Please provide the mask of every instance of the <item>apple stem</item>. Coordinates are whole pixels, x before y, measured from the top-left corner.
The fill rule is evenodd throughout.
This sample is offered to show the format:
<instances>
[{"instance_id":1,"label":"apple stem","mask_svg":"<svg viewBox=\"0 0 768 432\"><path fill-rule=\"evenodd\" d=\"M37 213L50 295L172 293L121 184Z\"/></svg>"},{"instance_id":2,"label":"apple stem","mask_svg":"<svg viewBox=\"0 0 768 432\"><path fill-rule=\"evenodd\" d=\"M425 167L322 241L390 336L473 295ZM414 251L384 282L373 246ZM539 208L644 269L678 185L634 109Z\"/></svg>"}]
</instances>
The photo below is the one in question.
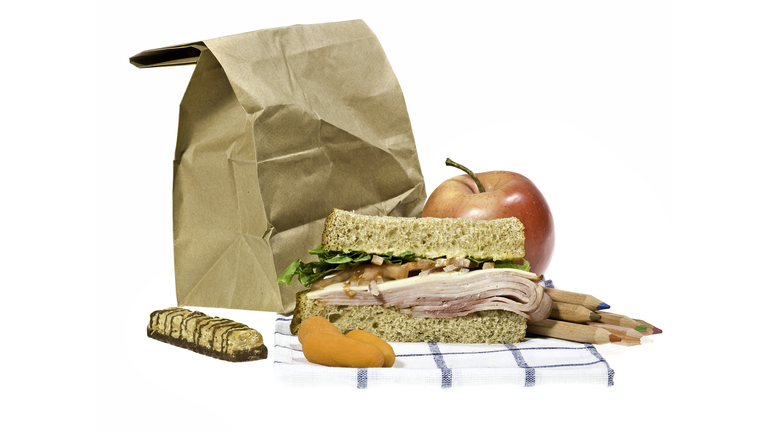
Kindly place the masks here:
<instances>
[{"instance_id":1,"label":"apple stem","mask_svg":"<svg viewBox=\"0 0 768 432\"><path fill-rule=\"evenodd\" d=\"M477 186L480 194L486 191L479 180L473 172L464 166L453 161L448 157L445 162L446 165L454 167L460 169L468 174L475 182Z\"/></svg>"}]
</instances>

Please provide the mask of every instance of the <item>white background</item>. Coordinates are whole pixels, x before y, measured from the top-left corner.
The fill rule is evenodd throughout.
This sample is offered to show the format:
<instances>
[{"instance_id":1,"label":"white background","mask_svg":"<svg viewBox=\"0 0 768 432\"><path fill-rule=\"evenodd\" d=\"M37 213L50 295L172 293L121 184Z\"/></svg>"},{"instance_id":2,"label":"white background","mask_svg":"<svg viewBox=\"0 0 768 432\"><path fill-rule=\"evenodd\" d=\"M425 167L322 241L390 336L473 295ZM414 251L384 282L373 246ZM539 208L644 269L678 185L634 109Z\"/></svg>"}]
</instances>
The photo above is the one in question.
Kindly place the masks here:
<instances>
[{"instance_id":1,"label":"white background","mask_svg":"<svg viewBox=\"0 0 768 432\"><path fill-rule=\"evenodd\" d=\"M763 2L665 1L474 2L459 6L446 2L275 2L213 2L33 2L5 8L2 20L2 97L0 175L2 216L3 402L0 409L4 422L17 422L19 430L74 426L81 430L186 428L245 430L369 428L482 428L577 430L720 426L738 431L758 417L766 381L763 367L766 239L764 149L768 141L768 10ZM615 387L484 387L461 389L290 389L273 384L272 359L240 365L217 361L148 339L144 330L150 311L175 304L171 212L171 179L179 104L193 66L142 70L131 67L127 58L143 50L278 26L336 21L363 18L380 40L404 91L428 192L457 171L442 164L448 156L479 172L496 169L517 171L531 178L546 195L556 220L557 246L548 275L562 288L594 294L612 305L613 311L648 320L665 330L649 346L598 348L616 372ZM274 313L201 309L255 326L272 347Z\"/></svg>"}]
</instances>

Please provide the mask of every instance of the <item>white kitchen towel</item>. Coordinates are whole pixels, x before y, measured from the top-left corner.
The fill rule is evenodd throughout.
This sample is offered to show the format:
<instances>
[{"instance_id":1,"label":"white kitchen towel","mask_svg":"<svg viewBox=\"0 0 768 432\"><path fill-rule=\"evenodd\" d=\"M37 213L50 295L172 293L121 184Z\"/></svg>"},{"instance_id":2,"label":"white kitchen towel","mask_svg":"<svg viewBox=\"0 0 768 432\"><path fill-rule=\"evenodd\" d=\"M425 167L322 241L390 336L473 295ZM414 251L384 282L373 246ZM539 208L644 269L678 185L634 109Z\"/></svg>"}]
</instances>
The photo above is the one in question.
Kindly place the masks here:
<instances>
[{"instance_id":1,"label":"white kitchen towel","mask_svg":"<svg viewBox=\"0 0 768 432\"><path fill-rule=\"evenodd\" d=\"M274 357L274 372L279 384L299 386L348 386L362 389L388 385L410 385L448 388L460 386L504 384L525 387L558 384L579 384L609 386L614 385L614 372L593 344L578 343L549 338L527 338L520 343L503 345L423 343L391 343L396 355L394 367L361 369L326 367L308 362L302 352L302 348L296 336L292 335L289 328L292 317L279 315L276 320Z\"/></svg>"}]
</instances>

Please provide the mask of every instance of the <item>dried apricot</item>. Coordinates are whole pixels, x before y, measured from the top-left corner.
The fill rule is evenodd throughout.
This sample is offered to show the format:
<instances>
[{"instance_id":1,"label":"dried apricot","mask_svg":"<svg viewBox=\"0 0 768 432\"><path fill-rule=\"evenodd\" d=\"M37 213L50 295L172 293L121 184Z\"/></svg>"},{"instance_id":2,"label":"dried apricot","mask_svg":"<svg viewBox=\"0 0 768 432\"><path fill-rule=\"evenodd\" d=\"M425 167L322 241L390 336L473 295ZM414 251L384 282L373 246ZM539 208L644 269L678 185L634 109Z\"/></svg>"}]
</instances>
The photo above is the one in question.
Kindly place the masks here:
<instances>
[{"instance_id":1,"label":"dried apricot","mask_svg":"<svg viewBox=\"0 0 768 432\"><path fill-rule=\"evenodd\" d=\"M343 335L333 324L323 317L319 316L312 316L304 321L299 328L297 334L300 343L303 343L304 338L310 334L315 333L322 333L339 335Z\"/></svg>"},{"instance_id":2,"label":"dried apricot","mask_svg":"<svg viewBox=\"0 0 768 432\"><path fill-rule=\"evenodd\" d=\"M385 359L383 367L392 367L395 361L395 352L389 344L372 333L362 330L352 330L346 334L346 337L370 343L378 347L382 352Z\"/></svg>"},{"instance_id":3,"label":"dried apricot","mask_svg":"<svg viewBox=\"0 0 768 432\"><path fill-rule=\"evenodd\" d=\"M385 361L383 352L375 345L338 334L316 332L307 335L303 340L302 345L304 355L308 361L321 365L341 367L366 368L381 367Z\"/></svg>"}]
</instances>

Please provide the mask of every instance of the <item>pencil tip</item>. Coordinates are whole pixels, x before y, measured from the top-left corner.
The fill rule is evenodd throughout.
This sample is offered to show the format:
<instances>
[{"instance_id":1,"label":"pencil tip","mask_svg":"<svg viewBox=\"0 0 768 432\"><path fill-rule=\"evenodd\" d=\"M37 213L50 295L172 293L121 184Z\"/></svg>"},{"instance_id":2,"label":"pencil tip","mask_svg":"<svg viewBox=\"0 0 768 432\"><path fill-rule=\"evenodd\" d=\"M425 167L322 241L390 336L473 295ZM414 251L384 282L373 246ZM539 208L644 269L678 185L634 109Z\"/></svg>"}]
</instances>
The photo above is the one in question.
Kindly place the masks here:
<instances>
[{"instance_id":1,"label":"pencil tip","mask_svg":"<svg viewBox=\"0 0 768 432\"><path fill-rule=\"evenodd\" d=\"M602 302L597 306L597 310L601 310L608 309L611 307L609 305L603 302Z\"/></svg>"},{"instance_id":2,"label":"pencil tip","mask_svg":"<svg viewBox=\"0 0 768 432\"><path fill-rule=\"evenodd\" d=\"M621 341L621 338L613 334L609 335L609 341L613 343L616 343Z\"/></svg>"},{"instance_id":3,"label":"pencil tip","mask_svg":"<svg viewBox=\"0 0 768 432\"><path fill-rule=\"evenodd\" d=\"M661 334L662 332L661 328L655 327L653 329L653 334Z\"/></svg>"},{"instance_id":4,"label":"pencil tip","mask_svg":"<svg viewBox=\"0 0 768 432\"><path fill-rule=\"evenodd\" d=\"M592 312L591 312L589 316L590 321L598 321L603 318L602 317L602 316L596 313Z\"/></svg>"}]
</instances>

